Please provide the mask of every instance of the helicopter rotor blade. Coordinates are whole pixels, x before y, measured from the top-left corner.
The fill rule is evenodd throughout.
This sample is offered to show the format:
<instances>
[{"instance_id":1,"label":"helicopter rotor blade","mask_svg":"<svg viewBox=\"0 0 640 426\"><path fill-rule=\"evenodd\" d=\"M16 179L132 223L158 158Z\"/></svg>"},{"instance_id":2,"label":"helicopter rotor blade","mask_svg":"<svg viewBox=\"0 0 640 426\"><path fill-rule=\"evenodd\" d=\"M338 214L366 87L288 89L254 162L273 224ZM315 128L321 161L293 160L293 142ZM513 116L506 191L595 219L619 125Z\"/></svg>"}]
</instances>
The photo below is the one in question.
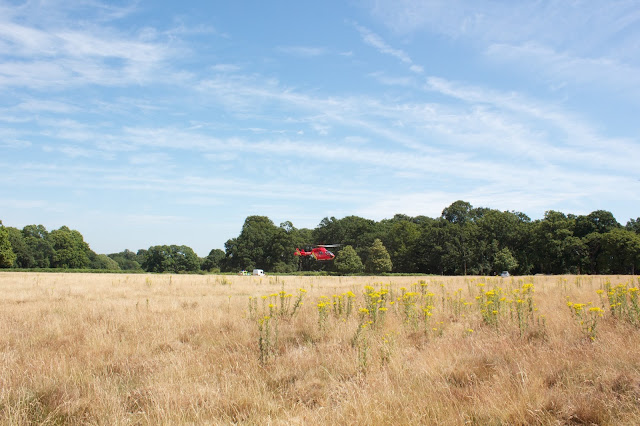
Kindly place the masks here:
<instances>
[{"instance_id":1,"label":"helicopter rotor blade","mask_svg":"<svg viewBox=\"0 0 640 426\"><path fill-rule=\"evenodd\" d=\"M327 244L323 245L318 245L318 247L322 247L329 248L338 247L342 245L343 244Z\"/></svg>"}]
</instances>

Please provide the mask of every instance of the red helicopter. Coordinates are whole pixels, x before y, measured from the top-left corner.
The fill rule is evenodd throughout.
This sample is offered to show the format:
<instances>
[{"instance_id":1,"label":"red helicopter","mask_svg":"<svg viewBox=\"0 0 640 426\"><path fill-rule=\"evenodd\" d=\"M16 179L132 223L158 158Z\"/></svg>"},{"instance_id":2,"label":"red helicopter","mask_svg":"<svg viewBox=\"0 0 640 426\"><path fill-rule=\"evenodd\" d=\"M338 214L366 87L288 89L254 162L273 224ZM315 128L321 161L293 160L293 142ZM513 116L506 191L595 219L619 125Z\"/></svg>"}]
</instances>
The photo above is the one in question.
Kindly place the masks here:
<instances>
[{"instance_id":1,"label":"red helicopter","mask_svg":"<svg viewBox=\"0 0 640 426\"><path fill-rule=\"evenodd\" d=\"M334 259L335 255L331 251L327 250L327 247L337 247L341 244L335 244L331 245L319 245L313 248L309 251L301 250L297 247L294 256L310 256L314 259L318 261L329 261Z\"/></svg>"}]
</instances>

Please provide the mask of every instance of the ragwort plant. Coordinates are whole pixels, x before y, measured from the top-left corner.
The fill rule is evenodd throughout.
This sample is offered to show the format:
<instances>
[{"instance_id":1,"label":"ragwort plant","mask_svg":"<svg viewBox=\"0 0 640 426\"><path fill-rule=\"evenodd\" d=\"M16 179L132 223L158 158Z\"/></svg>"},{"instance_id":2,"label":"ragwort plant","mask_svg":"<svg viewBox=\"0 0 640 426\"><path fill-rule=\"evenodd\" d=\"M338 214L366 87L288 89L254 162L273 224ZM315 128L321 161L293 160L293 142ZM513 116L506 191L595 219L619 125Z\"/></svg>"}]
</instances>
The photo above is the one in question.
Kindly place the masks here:
<instances>
[{"instance_id":1,"label":"ragwort plant","mask_svg":"<svg viewBox=\"0 0 640 426\"><path fill-rule=\"evenodd\" d=\"M395 332L390 332L381 336L379 348L380 364L383 366L387 365L390 361L395 347Z\"/></svg>"},{"instance_id":2,"label":"ragwort plant","mask_svg":"<svg viewBox=\"0 0 640 426\"><path fill-rule=\"evenodd\" d=\"M318 328L321 333L326 331L328 316L329 316L329 311L331 304L327 296L321 296L320 301L316 304L318 315Z\"/></svg>"},{"instance_id":3,"label":"ragwort plant","mask_svg":"<svg viewBox=\"0 0 640 426\"><path fill-rule=\"evenodd\" d=\"M370 327L370 322L368 322L363 324L358 328L362 331L358 333L358 336L356 341L357 355L357 359L358 371L362 374L366 374L369 363L369 353L370 349L369 344L369 337L367 332Z\"/></svg>"},{"instance_id":4,"label":"ragwort plant","mask_svg":"<svg viewBox=\"0 0 640 426\"><path fill-rule=\"evenodd\" d=\"M486 291L484 291L484 284L480 283L478 286L480 290L480 294L476 298L477 304L480 310L480 313L484 323L497 329L499 318L502 311L503 303L507 300L502 294L502 288L497 288Z\"/></svg>"},{"instance_id":5,"label":"ragwort plant","mask_svg":"<svg viewBox=\"0 0 640 426\"><path fill-rule=\"evenodd\" d=\"M301 288L299 289L298 290L298 294L295 301L294 302L293 307L291 313L291 317L294 317L299 310L303 304L303 299L307 292L307 290L302 288Z\"/></svg>"},{"instance_id":6,"label":"ragwort plant","mask_svg":"<svg viewBox=\"0 0 640 426\"><path fill-rule=\"evenodd\" d=\"M364 298L365 309L366 309L373 328L377 328L382 327L388 309L386 305L387 297L389 293L388 289L382 287L382 284L378 290L371 286L365 286L363 294Z\"/></svg>"},{"instance_id":7,"label":"ragwort plant","mask_svg":"<svg viewBox=\"0 0 640 426\"><path fill-rule=\"evenodd\" d=\"M409 326L414 329L417 329L420 321L420 313L417 308L417 304L419 300L419 293L415 292L406 292L407 289L401 288L401 295L398 300L398 302L402 307L403 319L403 323Z\"/></svg>"},{"instance_id":8,"label":"ragwort plant","mask_svg":"<svg viewBox=\"0 0 640 426\"><path fill-rule=\"evenodd\" d=\"M306 289L299 289L297 298L291 307L291 301L292 295L287 293L283 290L280 292L262 296L261 312L258 312L258 297L249 296L248 308L249 320L257 322L258 334L259 361L262 366L275 357L278 343L278 320L283 319L292 318L296 314L303 303L302 301L306 292Z\"/></svg>"},{"instance_id":9,"label":"ragwort plant","mask_svg":"<svg viewBox=\"0 0 640 426\"><path fill-rule=\"evenodd\" d=\"M584 304L586 303L577 303L567 302L567 305L571 311L572 315L587 338L593 342L597 336L597 327L599 319L603 317L603 309L592 306L592 303Z\"/></svg>"},{"instance_id":10,"label":"ragwort plant","mask_svg":"<svg viewBox=\"0 0 640 426\"><path fill-rule=\"evenodd\" d=\"M605 284L605 290L596 290L602 300L604 291L606 291L607 299L610 313L614 318L626 321L635 326L640 328L640 316L639 291L638 287L629 287L629 284L620 284L613 287L609 280ZM604 300L602 304L604 308Z\"/></svg>"},{"instance_id":11,"label":"ragwort plant","mask_svg":"<svg viewBox=\"0 0 640 426\"><path fill-rule=\"evenodd\" d=\"M369 310L366 308L359 308L359 320L358 325L354 334L351 340L351 346L355 348L358 344L361 334L368 324L373 323L369 319Z\"/></svg>"},{"instance_id":12,"label":"ragwort plant","mask_svg":"<svg viewBox=\"0 0 640 426\"><path fill-rule=\"evenodd\" d=\"M515 289L513 291L514 300L509 300L511 316L513 320L517 322L520 334L520 338L524 336L526 330L533 324L537 322L539 326L544 327L544 317L540 316L536 319L536 315L537 309L533 300L534 286L532 283L524 283L521 288Z\"/></svg>"},{"instance_id":13,"label":"ragwort plant","mask_svg":"<svg viewBox=\"0 0 640 426\"><path fill-rule=\"evenodd\" d=\"M527 331L535 326L539 329L538 331L544 335L546 322L544 316L538 315L536 305L534 301L534 287L532 283L525 283L520 287L512 289L510 293L499 287L495 287L489 290L485 290L485 283L476 284L480 292L476 297L476 301L483 323L498 330L499 325L501 329L515 325L518 329L521 338L525 336Z\"/></svg>"},{"instance_id":14,"label":"ragwort plant","mask_svg":"<svg viewBox=\"0 0 640 426\"><path fill-rule=\"evenodd\" d=\"M268 315L266 315L258 320L259 340L258 342L260 355L259 356L259 361L261 365L267 364L271 359L275 358L278 336L278 326L277 319Z\"/></svg>"},{"instance_id":15,"label":"ragwort plant","mask_svg":"<svg viewBox=\"0 0 640 426\"><path fill-rule=\"evenodd\" d=\"M335 318L344 318L345 320L350 317L353 310L354 300L356 297L354 293L350 291L343 293L339 294L334 294L332 297L332 311Z\"/></svg>"}]
</instances>

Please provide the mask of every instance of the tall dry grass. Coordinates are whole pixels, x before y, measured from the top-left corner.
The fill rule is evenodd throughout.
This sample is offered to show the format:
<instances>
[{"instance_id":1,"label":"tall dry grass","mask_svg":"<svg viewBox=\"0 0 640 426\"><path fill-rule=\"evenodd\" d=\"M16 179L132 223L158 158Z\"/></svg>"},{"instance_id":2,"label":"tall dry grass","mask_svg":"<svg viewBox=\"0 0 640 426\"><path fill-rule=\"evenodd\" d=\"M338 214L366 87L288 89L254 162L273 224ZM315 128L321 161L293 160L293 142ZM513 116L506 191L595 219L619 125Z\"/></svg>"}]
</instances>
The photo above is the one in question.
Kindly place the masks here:
<instances>
[{"instance_id":1,"label":"tall dry grass","mask_svg":"<svg viewBox=\"0 0 640 426\"><path fill-rule=\"evenodd\" d=\"M640 424L640 332L637 327L606 312L598 321L596 340L590 339L566 302L601 304L597 290L605 288L605 283L639 285L629 277L534 277L502 279L431 277L225 277L221 276L50 274L0 272L0 424L318 424ZM525 283L534 284L535 318L524 328L504 309L496 326L484 321L475 296L498 287L510 296ZM295 296L300 288L305 289L304 304L294 316L272 317L274 329L269 343L274 351L261 362L258 323L268 312L268 304L280 298L261 298L282 291ZM434 295L432 317L418 316L416 323L407 323L399 296L421 280ZM388 296L384 323L368 324L369 317L358 309L364 307L363 286L391 289L396 303ZM318 321L318 303L351 290L355 295L356 308L350 317L333 315L332 304L322 328ZM453 294L468 304L457 311L451 301ZM258 310L250 319L249 298L256 297ZM358 339L353 340L361 324L365 324Z\"/></svg>"}]
</instances>

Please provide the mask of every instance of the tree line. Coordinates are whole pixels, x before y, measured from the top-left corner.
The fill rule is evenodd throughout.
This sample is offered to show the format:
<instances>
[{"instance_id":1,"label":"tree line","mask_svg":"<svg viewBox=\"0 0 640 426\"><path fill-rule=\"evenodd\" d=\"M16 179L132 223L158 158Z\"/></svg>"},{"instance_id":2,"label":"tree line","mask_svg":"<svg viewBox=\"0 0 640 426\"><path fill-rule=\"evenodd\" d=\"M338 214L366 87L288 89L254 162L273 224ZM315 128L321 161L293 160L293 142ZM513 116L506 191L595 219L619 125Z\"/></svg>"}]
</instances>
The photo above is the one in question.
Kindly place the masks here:
<instances>
[{"instance_id":1,"label":"tree line","mask_svg":"<svg viewBox=\"0 0 640 426\"><path fill-rule=\"evenodd\" d=\"M136 272L197 272L201 270L209 271L219 268L219 263L226 253L219 249L212 250L206 258L199 258L191 248L183 245L159 245L133 252L127 249L119 253L107 254L98 254L91 250L80 232L64 226L50 232L42 225L27 225L22 230L12 227L5 227L0 220L0 268L41 269L88 269L114 271L118 270Z\"/></svg>"},{"instance_id":2,"label":"tree line","mask_svg":"<svg viewBox=\"0 0 640 426\"><path fill-rule=\"evenodd\" d=\"M459 200L444 209L440 217L396 215L392 218L376 221L356 216L348 216L340 219L325 217L315 229L296 228L289 220L277 226L266 216L248 216L238 236L227 241L223 249L213 249L207 257L199 258L190 247L182 245L166 245L154 246L134 252L128 250L107 255L97 254L92 251L79 232L65 227L49 232L41 225L28 225L21 230L0 225L0 267L29 268L81 268L157 272L239 271L257 268L276 273L286 273L300 270L342 273L412 273L446 275L491 275L506 270L513 274L635 274L640 266L640 218L629 220L623 227L609 211L598 210L586 215L576 215L548 210L542 219L532 220L524 213L484 208L474 208L470 203ZM318 244L339 244L334 262L320 262L308 257L294 257L295 248L310 248Z\"/></svg>"},{"instance_id":3,"label":"tree line","mask_svg":"<svg viewBox=\"0 0 640 426\"><path fill-rule=\"evenodd\" d=\"M239 236L226 242L223 264L227 269L260 267L277 272L286 272L298 269L343 272L383 272L452 275L492 275L505 270L517 274L634 274L640 266L640 218L630 220L623 227L609 211L598 210L586 215L575 215L554 211L547 211L541 220L532 220L524 213L484 208L474 208L470 203L458 200L444 209L440 217L396 215L378 222L356 216L324 218L315 229L297 229L288 221L277 227L266 217L252 216L247 218ZM308 258L294 258L292 247L311 246L315 244L341 244L333 262L318 262ZM388 254L391 266L384 260Z\"/></svg>"}]
</instances>

